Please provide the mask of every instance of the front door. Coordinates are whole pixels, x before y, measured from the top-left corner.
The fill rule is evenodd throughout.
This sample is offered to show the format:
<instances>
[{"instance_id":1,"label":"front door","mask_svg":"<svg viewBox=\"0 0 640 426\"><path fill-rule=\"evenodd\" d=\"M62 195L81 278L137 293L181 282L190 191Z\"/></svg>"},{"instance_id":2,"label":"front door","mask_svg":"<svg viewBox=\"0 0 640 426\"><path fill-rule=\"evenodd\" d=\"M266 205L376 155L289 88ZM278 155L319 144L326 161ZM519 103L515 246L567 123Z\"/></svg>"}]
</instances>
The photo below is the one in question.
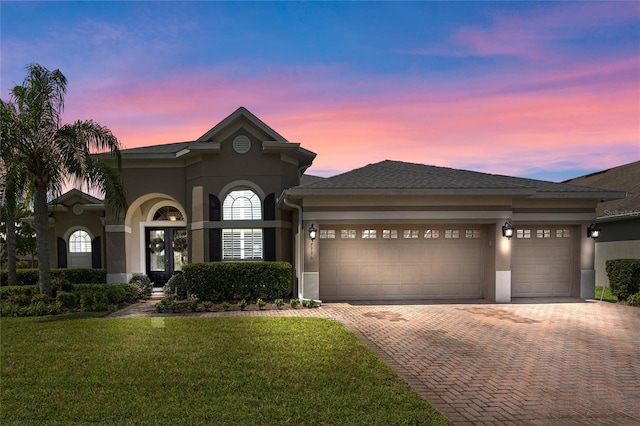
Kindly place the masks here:
<instances>
[{"instance_id":1,"label":"front door","mask_svg":"<svg viewBox=\"0 0 640 426\"><path fill-rule=\"evenodd\" d=\"M182 265L187 262L187 233L185 228L156 227L152 228L146 228L146 244L147 250L146 263L147 275L153 283L154 287L162 287L171 277L176 272L182 270Z\"/></svg>"}]
</instances>

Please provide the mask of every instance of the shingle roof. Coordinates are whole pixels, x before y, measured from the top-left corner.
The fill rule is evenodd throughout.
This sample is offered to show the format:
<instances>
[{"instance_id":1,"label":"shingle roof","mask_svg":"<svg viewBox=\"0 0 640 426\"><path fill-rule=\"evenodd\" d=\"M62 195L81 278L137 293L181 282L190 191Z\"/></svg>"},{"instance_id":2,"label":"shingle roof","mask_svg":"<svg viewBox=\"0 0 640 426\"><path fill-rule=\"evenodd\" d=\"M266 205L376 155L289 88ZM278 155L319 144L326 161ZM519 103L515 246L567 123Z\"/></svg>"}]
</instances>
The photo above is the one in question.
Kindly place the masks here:
<instances>
[{"instance_id":1,"label":"shingle roof","mask_svg":"<svg viewBox=\"0 0 640 426\"><path fill-rule=\"evenodd\" d=\"M300 179L300 185L306 185L317 182L317 181L322 180L327 178L311 175L303 174Z\"/></svg>"},{"instance_id":2,"label":"shingle roof","mask_svg":"<svg viewBox=\"0 0 640 426\"><path fill-rule=\"evenodd\" d=\"M637 215L640 213L640 161L637 161L602 171L579 177L566 181L566 183L577 185L593 186L612 190L629 192L627 198L602 202L597 205L597 217L605 217Z\"/></svg>"},{"instance_id":3,"label":"shingle roof","mask_svg":"<svg viewBox=\"0 0 640 426\"><path fill-rule=\"evenodd\" d=\"M529 192L594 193L608 192L601 189L532 179L512 177L450 168L395 161L386 160L381 162L365 166L339 175L296 187L301 190L324 189L328 190L387 189L391 190L408 189L498 189Z\"/></svg>"},{"instance_id":4,"label":"shingle roof","mask_svg":"<svg viewBox=\"0 0 640 426\"><path fill-rule=\"evenodd\" d=\"M164 144L141 147L120 150L122 154L174 154L186 148L191 144L196 143L194 140L189 142L181 142Z\"/></svg>"}]
</instances>

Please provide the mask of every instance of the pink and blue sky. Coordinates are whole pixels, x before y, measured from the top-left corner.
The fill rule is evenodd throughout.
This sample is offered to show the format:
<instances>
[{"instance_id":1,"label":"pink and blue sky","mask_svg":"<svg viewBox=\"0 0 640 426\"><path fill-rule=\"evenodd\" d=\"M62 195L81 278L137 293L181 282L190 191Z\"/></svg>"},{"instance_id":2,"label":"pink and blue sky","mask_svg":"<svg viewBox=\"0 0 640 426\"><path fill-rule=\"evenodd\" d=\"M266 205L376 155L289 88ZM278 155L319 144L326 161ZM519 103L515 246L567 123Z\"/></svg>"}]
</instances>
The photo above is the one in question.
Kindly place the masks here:
<instances>
[{"instance_id":1,"label":"pink and blue sky","mask_svg":"<svg viewBox=\"0 0 640 426\"><path fill-rule=\"evenodd\" d=\"M110 128L126 148L194 140L243 105L287 139L319 154L308 173L329 176L374 162L389 159L558 181L640 160L640 2L140 2L17 2L1 1L1 61L0 97L7 101L12 87L23 82L26 64L37 63L63 72L69 80L64 122L90 118Z\"/></svg>"}]
</instances>

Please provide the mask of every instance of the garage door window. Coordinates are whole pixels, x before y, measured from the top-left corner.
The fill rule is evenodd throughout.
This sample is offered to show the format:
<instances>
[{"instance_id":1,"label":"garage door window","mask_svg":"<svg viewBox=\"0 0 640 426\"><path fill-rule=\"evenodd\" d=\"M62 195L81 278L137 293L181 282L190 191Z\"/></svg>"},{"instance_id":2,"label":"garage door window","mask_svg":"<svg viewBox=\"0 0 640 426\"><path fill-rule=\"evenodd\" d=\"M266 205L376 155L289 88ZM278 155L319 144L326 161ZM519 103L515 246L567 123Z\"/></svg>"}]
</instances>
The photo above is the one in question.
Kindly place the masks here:
<instances>
[{"instance_id":1,"label":"garage door window","mask_svg":"<svg viewBox=\"0 0 640 426\"><path fill-rule=\"evenodd\" d=\"M570 230L568 229L557 229L556 232L556 238L569 238L570 236Z\"/></svg>"},{"instance_id":2,"label":"garage door window","mask_svg":"<svg viewBox=\"0 0 640 426\"><path fill-rule=\"evenodd\" d=\"M341 238L344 239L355 239L356 237L356 230L350 229L345 229L341 230Z\"/></svg>"},{"instance_id":3,"label":"garage door window","mask_svg":"<svg viewBox=\"0 0 640 426\"><path fill-rule=\"evenodd\" d=\"M424 238L427 239L439 239L440 237L440 230L436 229L426 229L424 233Z\"/></svg>"},{"instance_id":4,"label":"garage door window","mask_svg":"<svg viewBox=\"0 0 640 426\"><path fill-rule=\"evenodd\" d=\"M465 230L465 238L470 238L475 239L480 238L480 230L478 229L469 229Z\"/></svg>"},{"instance_id":5,"label":"garage door window","mask_svg":"<svg viewBox=\"0 0 640 426\"><path fill-rule=\"evenodd\" d=\"M445 231L445 239L459 239L460 237L460 230L456 229L448 229L446 230Z\"/></svg>"},{"instance_id":6,"label":"garage door window","mask_svg":"<svg viewBox=\"0 0 640 426\"><path fill-rule=\"evenodd\" d=\"M335 239L336 235L336 231L332 229L322 229L324 230L320 230L320 239Z\"/></svg>"},{"instance_id":7,"label":"garage door window","mask_svg":"<svg viewBox=\"0 0 640 426\"><path fill-rule=\"evenodd\" d=\"M383 229L383 239L397 239L398 237L398 231L394 229Z\"/></svg>"},{"instance_id":8,"label":"garage door window","mask_svg":"<svg viewBox=\"0 0 640 426\"><path fill-rule=\"evenodd\" d=\"M419 238L419 230L404 230L403 233L403 237L406 239L415 239Z\"/></svg>"},{"instance_id":9,"label":"garage door window","mask_svg":"<svg viewBox=\"0 0 640 426\"><path fill-rule=\"evenodd\" d=\"M363 230L362 231L362 239L376 239L377 237L377 230L373 229L365 229Z\"/></svg>"},{"instance_id":10,"label":"garage door window","mask_svg":"<svg viewBox=\"0 0 640 426\"><path fill-rule=\"evenodd\" d=\"M531 238L531 230L529 229L517 229L516 232L516 238L520 238L529 239Z\"/></svg>"},{"instance_id":11,"label":"garage door window","mask_svg":"<svg viewBox=\"0 0 640 426\"><path fill-rule=\"evenodd\" d=\"M536 237L539 238L551 238L551 230L549 229L537 229L536 232Z\"/></svg>"}]
</instances>

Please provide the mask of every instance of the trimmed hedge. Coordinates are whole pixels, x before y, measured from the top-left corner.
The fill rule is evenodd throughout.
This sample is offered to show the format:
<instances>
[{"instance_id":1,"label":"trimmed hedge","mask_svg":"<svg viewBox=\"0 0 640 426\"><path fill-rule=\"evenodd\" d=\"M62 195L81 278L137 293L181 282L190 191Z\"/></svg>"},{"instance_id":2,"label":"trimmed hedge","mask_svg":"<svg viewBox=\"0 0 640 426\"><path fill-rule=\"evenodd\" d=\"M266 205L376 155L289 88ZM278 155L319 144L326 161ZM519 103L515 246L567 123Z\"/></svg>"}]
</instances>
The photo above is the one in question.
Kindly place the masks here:
<instances>
[{"instance_id":1,"label":"trimmed hedge","mask_svg":"<svg viewBox=\"0 0 640 426\"><path fill-rule=\"evenodd\" d=\"M30 297L34 295L39 294L39 288L36 284L32 286L6 286L0 287L0 300L6 300L11 296L20 295L24 295Z\"/></svg>"},{"instance_id":2,"label":"trimmed hedge","mask_svg":"<svg viewBox=\"0 0 640 426\"><path fill-rule=\"evenodd\" d=\"M188 264L183 266L183 277L185 286L190 295L195 295L202 300L216 301L245 299L254 300L260 298L264 300L272 300L290 295L291 286L292 268L288 262L246 262L215 262Z\"/></svg>"},{"instance_id":3,"label":"trimmed hedge","mask_svg":"<svg viewBox=\"0 0 640 426\"><path fill-rule=\"evenodd\" d=\"M70 281L68 282L77 284L81 283L102 284L106 283L106 269L81 269L55 268L51 270L51 280L58 279ZM26 286L37 285L39 282L39 275L37 267L36 268L20 269L16 270L17 278L17 285ZM8 270L0 270L0 284L7 287L8 279Z\"/></svg>"},{"instance_id":4,"label":"trimmed hedge","mask_svg":"<svg viewBox=\"0 0 640 426\"><path fill-rule=\"evenodd\" d=\"M619 300L625 300L630 296L636 293L640 292L640 259L611 259L606 261L606 272L609 280L612 293L617 296Z\"/></svg>"}]
</instances>

